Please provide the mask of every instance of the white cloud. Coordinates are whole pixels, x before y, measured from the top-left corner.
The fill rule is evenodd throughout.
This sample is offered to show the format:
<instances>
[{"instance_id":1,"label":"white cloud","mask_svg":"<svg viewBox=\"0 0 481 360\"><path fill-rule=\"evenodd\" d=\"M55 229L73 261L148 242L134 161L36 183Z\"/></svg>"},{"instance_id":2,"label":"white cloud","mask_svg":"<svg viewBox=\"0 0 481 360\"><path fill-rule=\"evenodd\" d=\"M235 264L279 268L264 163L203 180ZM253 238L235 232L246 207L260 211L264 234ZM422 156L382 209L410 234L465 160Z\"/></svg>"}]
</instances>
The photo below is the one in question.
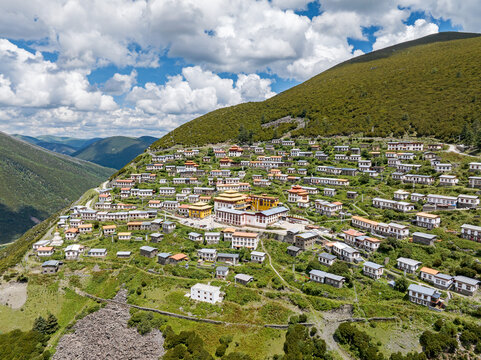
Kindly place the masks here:
<instances>
[{"instance_id":1,"label":"white cloud","mask_svg":"<svg viewBox=\"0 0 481 360\"><path fill-rule=\"evenodd\" d=\"M117 106L112 97L104 95L99 91L91 91L89 82L86 77L87 72L59 69L56 64L45 60L39 51L33 54L16 46L6 39L0 39L0 105L26 107L47 107L70 106L80 110L112 110Z\"/></svg>"},{"instance_id":2,"label":"white cloud","mask_svg":"<svg viewBox=\"0 0 481 360\"><path fill-rule=\"evenodd\" d=\"M111 95L121 95L129 92L133 85L136 83L137 73L134 69L129 75L125 74L121 74L117 73L112 76L112 78L108 79L102 87L104 92Z\"/></svg>"},{"instance_id":3,"label":"white cloud","mask_svg":"<svg viewBox=\"0 0 481 360\"><path fill-rule=\"evenodd\" d=\"M415 39L426 36L432 34L437 33L439 29L436 24L430 23L423 19L417 19L413 25L406 25L402 31L396 33L392 33L388 34L384 32L384 34L377 37L376 41L373 45L373 50L377 50L383 48L399 43Z\"/></svg>"},{"instance_id":4,"label":"white cloud","mask_svg":"<svg viewBox=\"0 0 481 360\"><path fill-rule=\"evenodd\" d=\"M294 10L305 9L310 0L105 0L35 0L27 1L3 0L0 15L0 38L29 41L29 45L38 51L33 53L18 47L8 40L0 40L0 129L6 130L26 128L42 132L61 131L116 133L124 129L132 133L148 131L162 132L213 109L246 101L256 101L272 97L271 81L255 74L263 72L302 81L338 63L362 53L349 45L348 38L366 40L363 28L377 26L375 49L423 36L438 31L438 26L424 19L405 25L412 11L424 11L436 18L450 19L467 31L481 31L479 0L387 0L383 1L361 0L320 0L322 13L312 19L297 14ZM173 58L178 57L195 66L184 67L181 73L170 77L165 84L148 83L137 87L137 71L122 75L125 67L162 67L158 57L161 53ZM92 70L107 65L115 65L119 71L103 84L91 85L87 79ZM56 52L58 60L49 62L40 51ZM126 95L127 106L116 104L112 96ZM216 75L222 72L238 74L234 80Z\"/></svg>"},{"instance_id":5,"label":"white cloud","mask_svg":"<svg viewBox=\"0 0 481 360\"><path fill-rule=\"evenodd\" d=\"M125 99L136 107L149 114L195 114L208 112L218 108L237 104L244 101L260 101L275 95L270 88L271 80L261 78L255 74L244 75L240 74L236 83L231 79L222 78L212 72L202 70L199 66L183 68L182 75L172 76L167 83L163 85L148 83L143 87L135 86Z\"/></svg>"}]
</instances>

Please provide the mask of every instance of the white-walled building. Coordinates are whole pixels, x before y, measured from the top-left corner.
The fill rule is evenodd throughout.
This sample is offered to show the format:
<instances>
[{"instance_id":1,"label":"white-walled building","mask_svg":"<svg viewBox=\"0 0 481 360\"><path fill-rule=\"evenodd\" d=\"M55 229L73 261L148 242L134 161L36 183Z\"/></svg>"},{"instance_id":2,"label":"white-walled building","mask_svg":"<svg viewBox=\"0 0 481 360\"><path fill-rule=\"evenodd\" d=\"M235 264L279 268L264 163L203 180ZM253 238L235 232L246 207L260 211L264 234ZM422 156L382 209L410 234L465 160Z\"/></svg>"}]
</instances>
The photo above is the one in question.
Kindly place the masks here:
<instances>
[{"instance_id":1,"label":"white-walled building","mask_svg":"<svg viewBox=\"0 0 481 360\"><path fill-rule=\"evenodd\" d=\"M198 283L191 287L190 295L190 299L198 301L207 302L213 304L217 303L222 301L222 299L220 291L220 287L213 286L200 283Z\"/></svg>"}]
</instances>

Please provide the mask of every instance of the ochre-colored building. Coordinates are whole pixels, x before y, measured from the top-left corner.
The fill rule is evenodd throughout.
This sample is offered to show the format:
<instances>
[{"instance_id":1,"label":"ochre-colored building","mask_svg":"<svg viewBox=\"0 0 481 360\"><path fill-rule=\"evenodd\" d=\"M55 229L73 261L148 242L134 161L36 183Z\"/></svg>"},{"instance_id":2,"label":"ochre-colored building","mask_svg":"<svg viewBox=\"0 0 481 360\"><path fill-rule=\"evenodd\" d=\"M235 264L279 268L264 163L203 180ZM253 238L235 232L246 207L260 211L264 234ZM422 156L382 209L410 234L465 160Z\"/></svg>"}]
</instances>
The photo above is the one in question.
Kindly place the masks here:
<instances>
[{"instance_id":1,"label":"ochre-colored building","mask_svg":"<svg viewBox=\"0 0 481 360\"><path fill-rule=\"evenodd\" d=\"M263 194L261 195L250 195L251 205L252 210L259 211L267 210L278 206L279 202L279 198Z\"/></svg>"},{"instance_id":2,"label":"ochre-colored building","mask_svg":"<svg viewBox=\"0 0 481 360\"><path fill-rule=\"evenodd\" d=\"M211 215L212 211L212 206L201 202L199 202L194 204L190 205L189 210L189 217L192 218L204 218L207 216Z\"/></svg>"}]
</instances>

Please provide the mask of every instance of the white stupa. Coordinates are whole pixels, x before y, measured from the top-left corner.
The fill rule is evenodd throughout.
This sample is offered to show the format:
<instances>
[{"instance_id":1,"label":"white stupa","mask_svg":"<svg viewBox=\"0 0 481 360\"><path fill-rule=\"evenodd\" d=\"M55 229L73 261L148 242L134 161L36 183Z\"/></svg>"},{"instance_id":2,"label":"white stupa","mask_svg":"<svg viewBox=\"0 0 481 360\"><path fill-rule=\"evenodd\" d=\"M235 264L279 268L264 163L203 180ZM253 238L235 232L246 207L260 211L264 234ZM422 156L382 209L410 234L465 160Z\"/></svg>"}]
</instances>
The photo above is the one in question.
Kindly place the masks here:
<instances>
[{"instance_id":1,"label":"white stupa","mask_svg":"<svg viewBox=\"0 0 481 360\"><path fill-rule=\"evenodd\" d=\"M64 242L59 232L55 232L52 240L50 245L55 247L59 247L63 245Z\"/></svg>"}]
</instances>

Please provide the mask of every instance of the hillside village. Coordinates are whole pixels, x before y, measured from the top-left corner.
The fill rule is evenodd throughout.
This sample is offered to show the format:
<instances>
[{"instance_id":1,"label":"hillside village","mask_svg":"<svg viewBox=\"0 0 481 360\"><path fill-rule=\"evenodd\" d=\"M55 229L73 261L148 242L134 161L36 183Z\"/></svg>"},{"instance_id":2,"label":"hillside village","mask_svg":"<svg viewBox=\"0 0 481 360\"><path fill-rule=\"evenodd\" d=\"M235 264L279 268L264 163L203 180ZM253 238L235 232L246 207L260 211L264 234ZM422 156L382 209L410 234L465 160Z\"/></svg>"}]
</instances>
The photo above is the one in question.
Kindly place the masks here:
<instances>
[{"instance_id":1,"label":"hillside village","mask_svg":"<svg viewBox=\"0 0 481 360\"><path fill-rule=\"evenodd\" d=\"M128 267L144 271L147 277L170 279L170 287L162 286L166 294L160 294L154 289L131 288L128 299L129 303L185 315L232 322L266 324L287 321L288 314L307 313L309 321L317 322L315 313L334 309L345 304L355 305L352 316L361 318L400 317L402 308L414 319L420 314L429 318L453 314L472 318L480 314L481 252L481 224L479 215L481 179L481 162L448 150L448 145L425 141L385 141L373 139L332 138L299 140L281 139L250 145L222 145L188 149L176 148L155 152L149 149L61 216L52 231L33 245L23 266L29 272L77 279L68 286L74 290L101 297L106 295L102 289L81 278L94 269L117 272ZM265 315L250 303L264 300L283 316ZM227 305L233 302L253 313L231 317ZM472 349L466 343L461 353L472 354ZM198 303L209 303L215 308L201 308ZM418 350L417 344L400 351Z\"/></svg>"}]
</instances>

